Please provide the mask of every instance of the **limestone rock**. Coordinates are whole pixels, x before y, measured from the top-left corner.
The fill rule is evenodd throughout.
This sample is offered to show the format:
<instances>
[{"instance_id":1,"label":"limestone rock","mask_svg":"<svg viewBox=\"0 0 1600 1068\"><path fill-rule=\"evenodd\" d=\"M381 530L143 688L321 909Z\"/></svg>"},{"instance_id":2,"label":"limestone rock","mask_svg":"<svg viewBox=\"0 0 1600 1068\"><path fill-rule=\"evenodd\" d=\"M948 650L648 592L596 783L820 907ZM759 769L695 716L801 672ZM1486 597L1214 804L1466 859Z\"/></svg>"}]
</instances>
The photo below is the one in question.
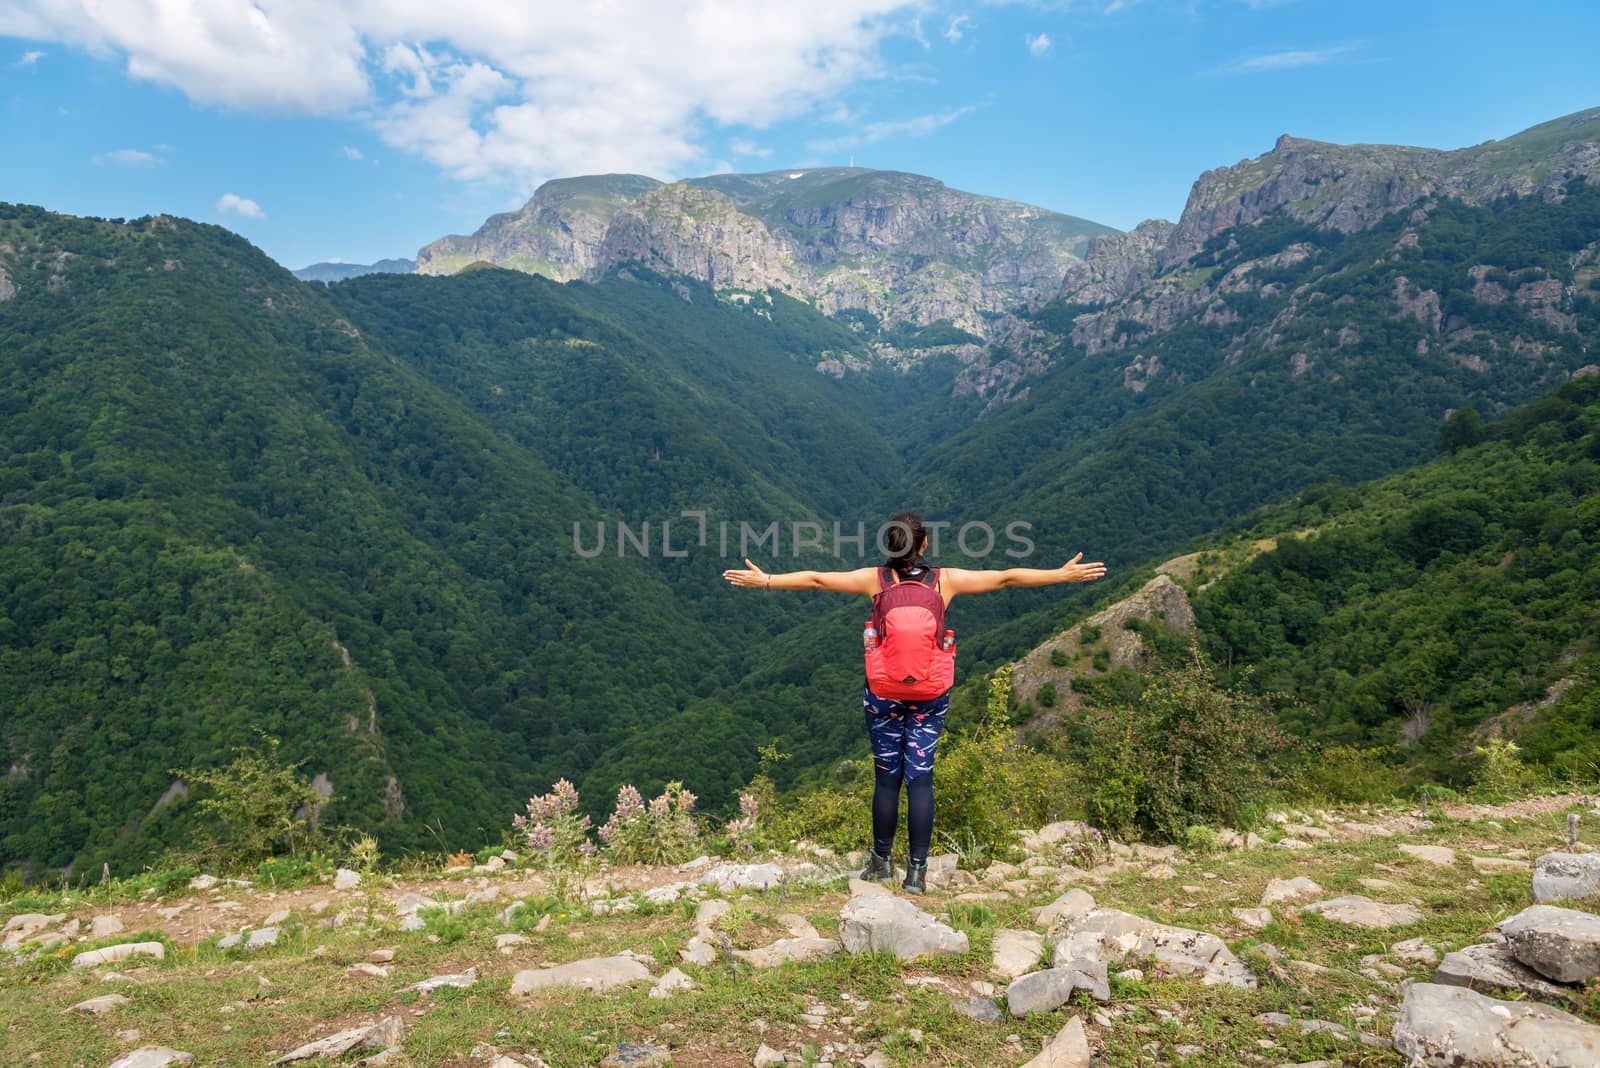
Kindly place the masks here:
<instances>
[{"instance_id":1,"label":"limestone rock","mask_svg":"<svg viewBox=\"0 0 1600 1068\"><path fill-rule=\"evenodd\" d=\"M752 1062L754 1068L774 1068L785 1063L787 1059L784 1053L762 1044L758 1048Z\"/></svg>"},{"instance_id":2,"label":"limestone rock","mask_svg":"<svg viewBox=\"0 0 1600 1068\"><path fill-rule=\"evenodd\" d=\"M1410 1065L1431 1068L1531 1068L1566 1066L1573 1068L1600 1063L1600 1029L1553 1007L1535 1003L1498 1001L1462 987L1415 983L1409 988L1399 1009L1393 1034L1396 1051L1410 1058Z\"/></svg>"},{"instance_id":3,"label":"limestone rock","mask_svg":"<svg viewBox=\"0 0 1600 1068\"><path fill-rule=\"evenodd\" d=\"M1554 852L1541 855L1535 863L1533 879L1533 893L1536 903L1544 904L1565 899L1578 900L1600 898L1600 852L1582 854Z\"/></svg>"},{"instance_id":4,"label":"limestone rock","mask_svg":"<svg viewBox=\"0 0 1600 1068\"><path fill-rule=\"evenodd\" d=\"M409 989L425 994L444 987L463 989L469 988L477 982L477 972L475 966L462 973L437 975L412 985Z\"/></svg>"},{"instance_id":5,"label":"limestone rock","mask_svg":"<svg viewBox=\"0 0 1600 1068\"><path fill-rule=\"evenodd\" d=\"M1098 961L1110 965L1129 957L1154 959L1169 973L1199 977L1204 985L1228 985L1249 989L1257 987L1256 977L1216 935L1167 925L1114 909L1100 908L1074 921L1056 944L1055 960Z\"/></svg>"},{"instance_id":6,"label":"limestone rock","mask_svg":"<svg viewBox=\"0 0 1600 1068\"><path fill-rule=\"evenodd\" d=\"M1496 925L1506 939L1507 947L1516 959L1547 977L1562 982L1581 982L1600 975L1600 915L1548 905L1533 905Z\"/></svg>"},{"instance_id":7,"label":"limestone rock","mask_svg":"<svg viewBox=\"0 0 1600 1068\"><path fill-rule=\"evenodd\" d=\"M403 1022L400 1016L390 1016L372 1024L354 1027L301 1046L271 1062L275 1065L316 1058L332 1059L358 1048L381 1052L400 1045L404 1031Z\"/></svg>"},{"instance_id":8,"label":"limestone rock","mask_svg":"<svg viewBox=\"0 0 1600 1068\"><path fill-rule=\"evenodd\" d=\"M1397 847L1400 852L1429 864L1442 867L1449 867L1454 865L1456 861L1455 851L1447 847L1404 843Z\"/></svg>"},{"instance_id":9,"label":"limestone rock","mask_svg":"<svg viewBox=\"0 0 1600 1068\"><path fill-rule=\"evenodd\" d=\"M275 945L282 931L276 927L264 927L250 933L245 943L246 948L252 950L271 947Z\"/></svg>"},{"instance_id":10,"label":"limestone rock","mask_svg":"<svg viewBox=\"0 0 1600 1068\"><path fill-rule=\"evenodd\" d=\"M1433 982L1437 984L1460 986L1493 996L1522 995L1537 1001L1560 1001L1572 999L1574 990L1552 982L1519 961L1505 945L1500 943L1482 943L1468 946L1459 951L1447 954L1434 973Z\"/></svg>"},{"instance_id":11,"label":"limestone rock","mask_svg":"<svg viewBox=\"0 0 1600 1068\"><path fill-rule=\"evenodd\" d=\"M1314 913L1333 921L1359 927L1383 929L1414 924L1422 919L1421 911L1415 906L1405 903L1383 903L1358 895L1348 895L1304 906L1304 911Z\"/></svg>"},{"instance_id":12,"label":"limestone rock","mask_svg":"<svg viewBox=\"0 0 1600 1068\"><path fill-rule=\"evenodd\" d=\"M717 865L702 875L698 881L701 886L713 886L722 891L744 888L766 889L779 885L785 878L784 872L778 865L769 862L757 864L739 864L723 863Z\"/></svg>"},{"instance_id":13,"label":"limestone rock","mask_svg":"<svg viewBox=\"0 0 1600 1068\"><path fill-rule=\"evenodd\" d=\"M1484 874L1496 874L1510 872L1528 871L1531 866L1527 861L1513 858L1470 856L1470 861L1475 871Z\"/></svg>"},{"instance_id":14,"label":"limestone rock","mask_svg":"<svg viewBox=\"0 0 1600 1068\"><path fill-rule=\"evenodd\" d=\"M72 968L94 967L98 965L126 960L138 956L147 956L159 960L164 959L165 951L163 946L160 942L120 943L118 944L78 954L72 961Z\"/></svg>"},{"instance_id":15,"label":"limestone rock","mask_svg":"<svg viewBox=\"0 0 1600 1068\"><path fill-rule=\"evenodd\" d=\"M514 977L510 989L511 995L522 996L540 989L557 986L566 986L599 992L651 979L650 973L644 965L632 957L615 956L599 958L589 958L546 969L518 971Z\"/></svg>"},{"instance_id":16,"label":"limestone rock","mask_svg":"<svg viewBox=\"0 0 1600 1068\"><path fill-rule=\"evenodd\" d=\"M71 1006L71 1011L78 1011L93 1015L99 1015L131 1003L131 999L121 994L110 994L88 999Z\"/></svg>"},{"instance_id":17,"label":"limestone rock","mask_svg":"<svg viewBox=\"0 0 1600 1068\"><path fill-rule=\"evenodd\" d=\"M1014 980L1009 986L1006 994L1008 1007L1013 1016L1019 1017L1052 1010L1067 1002L1075 990L1087 990L1098 1002L1105 1003L1111 1000L1105 963L1101 961L1079 961L1067 965L1030 973Z\"/></svg>"},{"instance_id":18,"label":"limestone rock","mask_svg":"<svg viewBox=\"0 0 1600 1068\"><path fill-rule=\"evenodd\" d=\"M1272 879L1264 890L1260 903L1263 908L1281 904L1290 904L1313 900L1323 893L1323 889L1310 879L1303 876L1298 876L1288 879Z\"/></svg>"},{"instance_id":19,"label":"limestone rock","mask_svg":"<svg viewBox=\"0 0 1600 1068\"><path fill-rule=\"evenodd\" d=\"M1428 964L1435 964L1438 960L1438 953L1435 947L1420 937L1394 943L1391 947L1392 954L1401 959Z\"/></svg>"},{"instance_id":20,"label":"limestone rock","mask_svg":"<svg viewBox=\"0 0 1600 1068\"><path fill-rule=\"evenodd\" d=\"M997 929L993 935L992 948L993 954L992 973L1011 980L1025 974L1036 966L1042 955L1044 939L1038 932L1012 929Z\"/></svg>"},{"instance_id":21,"label":"limestone rock","mask_svg":"<svg viewBox=\"0 0 1600 1068\"><path fill-rule=\"evenodd\" d=\"M1262 907L1253 908L1241 907L1236 907L1231 910L1233 916L1248 927L1257 930L1263 929L1272 922L1273 917L1270 909Z\"/></svg>"},{"instance_id":22,"label":"limestone rock","mask_svg":"<svg viewBox=\"0 0 1600 1068\"><path fill-rule=\"evenodd\" d=\"M1049 931L1062 922L1070 921L1088 913L1096 907L1095 899L1086 891L1074 888L1063 894L1050 904L1033 910L1034 921Z\"/></svg>"},{"instance_id":23,"label":"limestone rock","mask_svg":"<svg viewBox=\"0 0 1600 1068\"><path fill-rule=\"evenodd\" d=\"M90 936L95 939L107 938L120 933L124 930L124 923L118 915L98 915L91 920Z\"/></svg>"},{"instance_id":24,"label":"limestone rock","mask_svg":"<svg viewBox=\"0 0 1600 1068\"><path fill-rule=\"evenodd\" d=\"M968 951L969 941L966 934L955 930L901 898L890 895L869 893L852 897L840 911L840 940L850 953L887 951L902 959L936 955L957 955Z\"/></svg>"},{"instance_id":25,"label":"limestone rock","mask_svg":"<svg viewBox=\"0 0 1600 1068\"><path fill-rule=\"evenodd\" d=\"M840 942L832 938L812 937L793 937L777 940L766 946L750 950L734 950L732 955L759 968L767 968L790 962L803 962L824 959L837 955L841 948Z\"/></svg>"},{"instance_id":26,"label":"limestone rock","mask_svg":"<svg viewBox=\"0 0 1600 1068\"><path fill-rule=\"evenodd\" d=\"M666 972L654 985L647 996L657 999L665 999L678 992L693 989L695 985L690 978L678 968L674 967Z\"/></svg>"},{"instance_id":27,"label":"limestone rock","mask_svg":"<svg viewBox=\"0 0 1600 1068\"><path fill-rule=\"evenodd\" d=\"M958 1013L983 1023L1002 1023L1005 1018L998 1006L987 997L969 997L953 1001L952 1006Z\"/></svg>"},{"instance_id":28,"label":"limestone rock","mask_svg":"<svg viewBox=\"0 0 1600 1068\"><path fill-rule=\"evenodd\" d=\"M164 1068L164 1066L181 1064L186 1065L195 1062L192 1054L175 1050L164 1046L146 1046L133 1051L112 1062L109 1068Z\"/></svg>"},{"instance_id":29,"label":"limestone rock","mask_svg":"<svg viewBox=\"0 0 1600 1068\"><path fill-rule=\"evenodd\" d=\"M1081 1019L1075 1015L1037 1055L1026 1063L1022 1068L1091 1068L1091 1053Z\"/></svg>"},{"instance_id":30,"label":"limestone rock","mask_svg":"<svg viewBox=\"0 0 1600 1068\"><path fill-rule=\"evenodd\" d=\"M361 879L360 873L350 869L340 868L336 872L334 883L334 889L340 891L351 890L359 886Z\"/></svg>"}]
</instances>

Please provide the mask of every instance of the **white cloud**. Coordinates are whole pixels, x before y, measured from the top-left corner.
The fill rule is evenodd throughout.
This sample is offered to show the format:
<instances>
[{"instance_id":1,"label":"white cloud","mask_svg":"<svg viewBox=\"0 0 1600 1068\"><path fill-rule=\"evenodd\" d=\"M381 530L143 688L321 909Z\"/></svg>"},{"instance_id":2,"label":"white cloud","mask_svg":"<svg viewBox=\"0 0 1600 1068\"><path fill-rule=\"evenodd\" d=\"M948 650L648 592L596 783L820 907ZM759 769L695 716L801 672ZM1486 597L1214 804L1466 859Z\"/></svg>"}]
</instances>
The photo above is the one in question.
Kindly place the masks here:
<instances>
[{"instance_id":1,"label":"white cloud","mask_svg":"<svg viewBox=\"0 0 1600 1068\"><path fill-rule=\"evenodd\" d=\"M365 156L359 148L347 145L342 146L342 153L346 159L354 161L361 161Z\"/></svg>"},{"instance_id":2,"label":"white cloud","mask_svg":"<svg viewBox=\"0 0 1600 1068\"><path fill-rule=\"evenodd\" d=\"M1025 41L1028 51L1035 57L1042 56L1051 49L1053 42L1048 34L1043 32L1036 34L1025 34Z\"/></svg>"},{"instance_id":3,"label":"white cloud","mask_svg":"<svg viewBox=\"0 0 1600 1068\"><path fill-rule=\"evenodd\" d=\"M946 111L926 114L903 120L873 122L862 127L859 133L837 138L817 140L808 143L807 147L810 151L825 153L867 144L877 143L898 136L925 136L975 111L975 106L969 105Z\"/></svg>"},{"instance_id":4,"label":"white cloud","mask_svg":"<svg viewBox=\"0 0 1600 1068\"><path fill-rule=\"evenodd\" d=\"M671 177L715 161L706 146L718 128L758 129L833 105L841 92L886 68L878 46L889 35L910 33L924 0L839 0L807 5L763 5L758 18L731 0L612 0L604 4L519 4L492 0L257 0L0 0L0 35L64 43L124 61L132 78L177 87L197 103L260 111L352 117L369 124L382 139L465 180L489 180L527 188L552 175L627 170Z\"/></svg>"},{"instance_id":5,"label":"white cloud","mask_svg":"<svg viewBox=\"0 0 1600 1068\"><path fill-rule=\"evenodd\" d=\"M1278 71L1320 65L1335 61L1353 50L1350 46L1336 46L1321 49L1289 50L1261 54L1242 58L1216 68L1209 73L1232 74L1245 74Z\"/></svg>"},{"instance_id":6,"label":"white cloud","mask_svg":"<svg viewBox=\"0 0 1600 1068\"><path fill-rule=\"evenodd\" d=\"M91 157L91 162L96 165L139 166L149 166L165 162L159 157L149 152L128 148L123 148Z\"/></svg>"},{"instance_id":7,"label":"white cloud","mask_svg":"<svg viewBox=\"0 0 1600 1068\"><path fill-rule=\"evenodd\" d=\"M741 156L755 157L764 159L773 156L773 149L761 146L752 140L741 138L732 141L729 146L732 153Z\"/></svg>"},{"instance_id":8,"label":"white cloud","mask_svg":"<svg viewBox=\"0 0 1600 1068\"><path fill-rule=\"evenodd\" d=\"M223 214L233 214L247 218L260 220L266 217L259 204L253 200L239 196L230 192L223 195L216 204L216 210Z\"/></svg>"},{"instance_id":9,"label":"white cloud","mask_svg":"<svg viewBox=\"0 0 1600 1068\"><path fill-rule=\"evenodd\" d=\"M966 30L972 23L971 17L965 14L958 14L951 18L942 34L946 40L953 44L960 42L963 38Z\"/></svg>"},{"instance_id":10,"label":"white cloud","mask_svg":"<svg viewBox=\"0 0 1600 1068\"><path fill-rule=\"evenodd\" d=\"M15 62L14 66L29 68L36 66L37 62L47 54L43 51L39 50L30 50L23 53L21 57Z\"/></svg>"}]
</instances>

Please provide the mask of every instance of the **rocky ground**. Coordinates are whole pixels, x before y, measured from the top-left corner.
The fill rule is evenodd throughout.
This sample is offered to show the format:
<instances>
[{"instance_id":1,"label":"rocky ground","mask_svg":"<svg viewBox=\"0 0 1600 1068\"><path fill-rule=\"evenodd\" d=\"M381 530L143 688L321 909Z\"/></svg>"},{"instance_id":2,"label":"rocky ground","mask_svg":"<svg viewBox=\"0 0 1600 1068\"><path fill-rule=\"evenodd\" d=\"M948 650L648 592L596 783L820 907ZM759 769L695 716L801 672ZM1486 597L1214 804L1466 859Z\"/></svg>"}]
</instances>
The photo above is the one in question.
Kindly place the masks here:
<instances>
[{"instance_id":1,"label":"rocky ground","mask_svg":"<svg viewBox=\"0 0 1600 1068\"><path fill-rule=\"evenodd\" d=\"M1505 805L1275 813L1253 836L1224 835L1211 852L1105 844L1073 823L1025 834L1007 862L968 872L952 857L936 858L926 898L851 879L852 858L807 854L741 862L706 859L676 868L627 868L555 883L506 859L417 881L345 872L333 883L272 890L206 876L172 886L26 895L0 905L0 1063L55 1065L254 1065L319 1060L388 1065L1028 1065L1032 1068L1091 1065L1600 1065L1600 856L1580 840L1600 819L1595 798L1568 794Z\"/></svg>"}]
</instances>

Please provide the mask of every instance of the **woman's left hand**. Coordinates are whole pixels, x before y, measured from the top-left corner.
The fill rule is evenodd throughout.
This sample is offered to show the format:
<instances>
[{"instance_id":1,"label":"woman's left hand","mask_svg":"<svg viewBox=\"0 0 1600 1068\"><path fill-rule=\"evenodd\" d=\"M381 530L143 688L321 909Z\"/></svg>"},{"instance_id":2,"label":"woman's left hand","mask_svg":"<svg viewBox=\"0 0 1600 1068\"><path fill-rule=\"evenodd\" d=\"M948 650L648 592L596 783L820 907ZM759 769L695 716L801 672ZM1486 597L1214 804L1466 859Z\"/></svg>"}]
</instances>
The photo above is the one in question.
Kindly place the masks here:
<instances>
[{"instance_id":1,"label":"woman's left hand","mask_svg":"<svg viewBox=\"0 0 1600 1068\"><path fill-rule=\"evenodd\" d=\"M751 588L767 588L770 579L769 575L746 558L744 562L747 569L729 569L724 571L723 576L726 580L735 586Z\"/></svg>"}]
</instances>

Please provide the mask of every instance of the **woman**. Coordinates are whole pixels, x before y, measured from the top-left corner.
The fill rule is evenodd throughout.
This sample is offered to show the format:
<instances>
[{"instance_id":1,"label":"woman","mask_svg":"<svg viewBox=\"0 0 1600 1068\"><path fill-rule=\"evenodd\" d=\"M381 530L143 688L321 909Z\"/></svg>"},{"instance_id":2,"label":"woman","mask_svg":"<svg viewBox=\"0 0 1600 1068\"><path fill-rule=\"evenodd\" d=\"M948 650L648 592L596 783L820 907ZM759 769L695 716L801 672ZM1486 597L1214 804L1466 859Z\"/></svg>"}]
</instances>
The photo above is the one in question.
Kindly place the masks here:
<instances>
[{"instance_id":1,"label":"woman","mask_svg":"<svg viewBox=\"0 0 1600 1068\"><path fill-rule=\"evenodd\" d=\"M932 771L936 747L948 709L949 691L923 699L900 699L875 693L870 683L864 690L864 712L876 769L872 809L873 845L863 879L888 881L894 877L890 856L896 830L900 787L905 784L908 806L909 855L903 889L914 894L924 893L934 810ZM936 643L943 632L942 611L955 596L1011 588L1097 580L1106 573L1103 563L1081 563L1082 553L1055 569L1012 568L1003 570L975 570L930 567L922 557L928 541L921 517L907 511L892 518L883 538L890 557L884 566L837 572L800 571L783 574L768 574L746 559L746 569L725 570L724 578L737 587L768 589L817 589L873 597L875 638L885 635L880 626L884 590L909 582L927 586L937 593L938 624L931 635ZM953 662L953 645L947 654Z\"/></svg>"}]
</instances>

